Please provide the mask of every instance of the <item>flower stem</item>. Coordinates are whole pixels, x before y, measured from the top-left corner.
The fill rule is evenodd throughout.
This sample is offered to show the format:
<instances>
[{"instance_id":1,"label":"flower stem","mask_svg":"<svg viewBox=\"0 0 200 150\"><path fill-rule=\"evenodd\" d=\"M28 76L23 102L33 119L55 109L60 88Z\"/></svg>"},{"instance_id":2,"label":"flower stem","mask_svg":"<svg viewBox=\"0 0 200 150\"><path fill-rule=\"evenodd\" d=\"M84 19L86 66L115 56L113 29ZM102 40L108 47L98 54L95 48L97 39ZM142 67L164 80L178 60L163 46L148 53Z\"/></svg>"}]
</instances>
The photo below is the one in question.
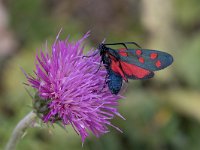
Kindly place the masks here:
<instances>
[{"instance_id":1,"label":"flower stem","mask_svg":"<svg viewBox=\"0 0 200 150\"><path fill-rule=\"evenodd\" d=\"M16 146L16 145L21 138L24 134L27 128L31 126L34 122L36 118L36 114L32 111L26 115L17 125L14 130L11 137L10 138L6 146L5 150L15 150Z\"/></svg>"}]
</instances>

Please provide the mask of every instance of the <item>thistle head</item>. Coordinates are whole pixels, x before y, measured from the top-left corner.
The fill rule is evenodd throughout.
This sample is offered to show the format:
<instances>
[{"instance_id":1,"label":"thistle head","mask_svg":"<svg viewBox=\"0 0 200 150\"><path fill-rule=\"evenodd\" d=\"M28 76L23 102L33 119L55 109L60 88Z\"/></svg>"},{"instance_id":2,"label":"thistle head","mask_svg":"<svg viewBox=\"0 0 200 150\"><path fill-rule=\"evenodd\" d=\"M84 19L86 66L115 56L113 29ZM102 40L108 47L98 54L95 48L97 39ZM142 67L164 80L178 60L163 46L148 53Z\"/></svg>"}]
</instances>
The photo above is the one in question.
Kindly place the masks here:
<instances>
[{"instance_id":1,"label":"thistle head","mask_svg":"<svg viewBox=\"0 0 200 150\"><path fill-rule=\"evenodd\" d=\"M35 67L34 76L27 75L28 84L37 90L34 102L34 107L42 120L46 123L50 122L51 123L61 122L64 126L71 125L74 129L82 138L82 143L88 135L90 130L97 137L108 132L108 126L112 126L119 130L117 127L113 126L110 122L116 115L122 117L118 112L117 107L120 96L111 94L107 86L101 90L105 83L105 78L107 73L105 69L101 69L97 72L100 62L100 56L96 55L92 57L82 57L84 56L83 52L84 48L82 45L83 41L90 35L87 32L80 40L71 42L67 39L63 41L57 39L50 49L41 50L36 56L35 61ZM85 55L90 55L94 52L92 49Z\"/></svg>"}]
</instances>

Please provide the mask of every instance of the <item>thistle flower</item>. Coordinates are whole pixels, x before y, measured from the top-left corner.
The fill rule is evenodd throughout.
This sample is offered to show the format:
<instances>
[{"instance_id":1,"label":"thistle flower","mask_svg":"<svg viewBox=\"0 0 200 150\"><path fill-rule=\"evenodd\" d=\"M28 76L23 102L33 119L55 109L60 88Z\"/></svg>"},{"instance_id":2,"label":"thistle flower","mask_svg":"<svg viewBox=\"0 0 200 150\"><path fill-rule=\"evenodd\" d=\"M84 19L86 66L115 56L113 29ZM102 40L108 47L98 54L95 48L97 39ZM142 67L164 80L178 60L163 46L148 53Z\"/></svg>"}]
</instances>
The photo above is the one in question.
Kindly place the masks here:
<instances>
[{"instance_id":1,"label":"thistle flower","mask_svg":"<svg viewBox=\"0 0 200 150\"><path fill-rule=\"evenodd\" d=\"M89 136L89 130L97 137L109 131L107 126L111 126L120 131L120 129L112 125L110 121L115 115L123 118L117 111L118 101L121 97L117 95L112 95L107 86L103 88L105 84L105 77L107 73L105 69L101 69L97 72L100 63L100 56L98 55L88 58L84 57L82 43L89 35L89 32L83 36L83 38L76 42L69 42L68 39L64 41L57 39L55 43L52 45L51 54L47 51L43 53L42 49L36 56L36 70L34 71L35 77L28 75L27 78L29 85L36 89L37 93L34 105L37 112L45 123L52 123L61 122L65 126L70 124L81 137L84 143L85 138ZM86 55L92 55L93 51L92 48Z\"/></svg>"}]
</instances>

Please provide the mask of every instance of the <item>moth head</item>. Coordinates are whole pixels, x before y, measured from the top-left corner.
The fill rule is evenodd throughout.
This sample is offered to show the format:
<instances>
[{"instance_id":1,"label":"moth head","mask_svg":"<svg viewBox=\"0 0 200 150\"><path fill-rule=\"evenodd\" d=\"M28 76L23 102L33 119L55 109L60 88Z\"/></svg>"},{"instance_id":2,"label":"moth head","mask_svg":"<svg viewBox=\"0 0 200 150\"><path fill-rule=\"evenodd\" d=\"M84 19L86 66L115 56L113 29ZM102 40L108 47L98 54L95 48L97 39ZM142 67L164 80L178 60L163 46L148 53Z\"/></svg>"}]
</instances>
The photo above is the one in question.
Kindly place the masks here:
<instances>
[{"instance_id":1,"label":"moth head","mask_svg":"<svg viewBox=\"0 0 200 150\"><path fill-rule=\"evenodd\" d=\"M98 48L99 50L101 55L104 54L107 50L107 46L106 48L105 44L101 43L101 45L100 43Z\"/></svg>"}]
</instances>

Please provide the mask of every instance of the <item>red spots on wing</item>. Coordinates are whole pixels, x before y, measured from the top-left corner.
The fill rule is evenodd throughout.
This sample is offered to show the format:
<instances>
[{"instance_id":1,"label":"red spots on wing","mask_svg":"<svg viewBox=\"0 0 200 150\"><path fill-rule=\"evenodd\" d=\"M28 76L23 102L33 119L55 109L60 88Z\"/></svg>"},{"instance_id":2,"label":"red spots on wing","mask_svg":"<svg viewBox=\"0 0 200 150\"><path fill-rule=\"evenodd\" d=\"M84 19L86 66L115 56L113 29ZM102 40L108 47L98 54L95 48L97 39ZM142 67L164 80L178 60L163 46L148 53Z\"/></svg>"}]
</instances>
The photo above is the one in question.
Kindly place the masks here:
<instances>
[{"instance_id":1,"label":"red spots on wing","mask_svg":"<svg viewBox=\"0 0 200 150\"><path fill-rule=\"evenodd\" d=\"M111 69L115 72L121 75L122 78L126 81L128 81L124 74L124 73L121 68L120 66L120 62L116 60L116 58L112 56L110 56L111 58Z\"/></svg>"},{"instance_id":2,"label":"red spots on wing","mask_svg":"<svg viewBox=\"0 0 200 150\"><path fill-rule=\"evenodd\" d=\"M157 53L151 53L150 56L151 59L156 59L158 55Z\"/></svg>"},{"instance_id":3,"label":"red spots on wing","mask_svg":"<svg viewBox=\"0 0 200 150\"><path fill-rule=\"evenodd\" d=\"M161 67L161 63L159 59L158 62L157 60L155 64L157 68Z\"/></svg>"},{"instance_id":4,"label":"red spots on wing","mask_svg":"<svg viewBox=\"0 0 200 150\"><path fill-rule=\"evenodd\" d=\"M122 53L120 50L119 54L122 56L128 56L127 53L122 51Z\"/></svg>"},{"instance_id":5,"label":"red spots on wing","mask_svg":"<svg viewBox=\"0 0 200 150\"><path fill-rule=\"evenodd\" d=\"M147 76L151 73L150 71L139 67L132 64L129 64L125 62L121 61L120 63L122 68L123 68L123 70L126 75L135 77L139 79L145 78Z\"/></svg>"},{"instance_id":6,"label":"red spots on wing","mask_svg":"<svg viewBox=\"0 0 200 150\"><path fill-rule=\"evenodd\" d=\"M136 55L141 55L142 53L142 51L140 50L136 50Z\"/></svg>"},{"instance_id":7,"label":"red spots on wing","mask_svg":"<svg viewBox=\"0 0 200 150\"><path fill-rule=\"evenodd\" d=\"M121 77L126 81L128 81L127 76L130 77L136 78L138 79L142 79L146 77L152 73L151 71L141 68L133 64L130 64L126 62L122 61L116 60L116 58L110 55L111 62L110 66L112 70L116 73L120 74ZM139 61L144 62L144 58L140 56Z\"/></svg>"},{"instance_id":8,"label":"red spots on wing","mask_svg":"<svg viewBox=\"0 0 200 150\"><path fill-rule=\"evenodd\" d=\"M143 57L139 57L139 59L138 59L140 63L144 63L144 58Z\"/></svg>"},{"instance_id":9,"label":"red spots on wing","mask_svg":"<svg viewBox=\"0 0 200 150\"><path fill-rule=\"evenodd\" d=\"M119 50L119 54L122 56L128 56L128 55L125 48L120 48Z\"/></svg>"},{"instance_id":10,"label":"red spots on wing","mask_svg":"<svg viewBox=\"0 0 200 150\"><path fill-rule=\"evenodd\" d=\"M119 51L123 51L127 49L125 48L120 48Z\"/></svg>"}]
</instances>

